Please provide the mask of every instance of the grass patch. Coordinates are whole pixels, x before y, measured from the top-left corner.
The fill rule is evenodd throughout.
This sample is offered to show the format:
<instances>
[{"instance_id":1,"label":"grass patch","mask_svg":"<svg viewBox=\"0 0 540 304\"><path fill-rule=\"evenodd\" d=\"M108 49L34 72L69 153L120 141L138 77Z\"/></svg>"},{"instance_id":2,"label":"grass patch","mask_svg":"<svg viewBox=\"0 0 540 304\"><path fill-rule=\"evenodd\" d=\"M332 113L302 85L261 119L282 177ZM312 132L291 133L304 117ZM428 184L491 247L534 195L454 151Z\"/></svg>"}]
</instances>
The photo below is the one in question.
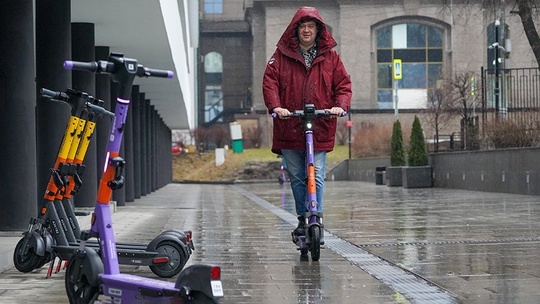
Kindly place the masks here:
<instances>
[{"instance_id":1,"label":"grass patch","mask_svg":"<svg viewBox=\"0 0 540 304\"><path fill-rule=\"evenodd\" d=\"M173 181L215 181L234 180L238 178L246 168L255 163L268 162L275 163L275 166L264 166L271 169L275 167L276 177L281 159L268 148L259 148L255 149L244 149L243 153L235 153L231 150L226 151L225 160L224 164L217 166L215 164L215 151L203 153L187 153L177 156L173 156ZM348 158L348 146L336 146L333 152L327 154L327 167L331 168ZM270 171L267 175L271 176L275 173Z\"/></svg>"}]
</instances>

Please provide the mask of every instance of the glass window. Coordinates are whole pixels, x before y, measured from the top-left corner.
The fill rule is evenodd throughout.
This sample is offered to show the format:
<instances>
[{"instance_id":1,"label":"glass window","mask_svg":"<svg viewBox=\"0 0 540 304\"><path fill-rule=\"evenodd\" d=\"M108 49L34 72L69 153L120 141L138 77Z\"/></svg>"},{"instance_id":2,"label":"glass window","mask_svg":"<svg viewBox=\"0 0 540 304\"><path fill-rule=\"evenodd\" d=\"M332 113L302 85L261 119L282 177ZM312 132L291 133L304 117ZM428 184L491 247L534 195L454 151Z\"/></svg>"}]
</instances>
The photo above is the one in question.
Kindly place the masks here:
<instances>
[{"instance_id":1,"label":"glass window","mask_svg":"<svg viewBox=\"0 0 540 304\"><path fill-rule=\"evenodd\" d=\"M425 48L426 46L426 29L424 25L420 24L407 24L407 47L410 48L416 48L414 47Z\"/></svg>"},{"instance_id":2,"label":"glass window","mask_svg":"<svg viewBox=\"0 0 540 304\"><path fill-rule=\"evenodd\" d=\"M378 50L377 53L377 62L392 62L392 51L390 50Z\"/></svg>"},{"instance_id":3,"label":"glass window","mask_svg":"<svg viewBox=\"0 0 540 304\"><path fill-rule=\"evenodd\" d=\"M399 82L399 89L412 89L421 91L436 86L437 81L440 79L444 63L444 56L443 47L445 43L444 29L424 22L423 21L388 25L376 30L377 56L377 88L378 108L392 108L392 99L395 82L392 76L392 68L391 64L394 59L401 59L403 63L402 66L402 78Z\"/></svg>"},{"instance_id":4,"label":"glass window","mask_svg":"<svg viewBox=\"0 0 540 304\"><path fill-rule=\"evenodd\" d=\"M428 64L428 88L432 88L436 87L437 81L443 77L441 77L442 69L442 64Z\"/></svg>"},{"instance_id":5,"label":"glass window","mask_svg":"<svg viewBox=\"0 0 540 304\"><path fill-rule=\"evenodd\" d=\"M378 64L378 87L380 88L384 88L391 89L392 87L392 64Z\"/></svg>"},{"instance_id":6,"label":"glass window","mask_svg":"<svg viewBox=\"0 0 540 304\"><path fill-rule=\"evenodd\" d=\"M394 52L394 58L398 58L402 60L402 62L425 62L426 60L426 50L424 49L395 49Z\"/></svg>"},{"instance_id":7,"label":"glass window","mask_svg":"<svg viewBox=\"0 0 540 304\"><path fill-rule=\"evenodd\" d=\"M210 52L205 55L204 60L204 69L205 73L222 73L223 71L222 55L220 53L216 52Z\"/></svg>"},{"instance_id":8,"label":"glass window","mask_svg":"<svg viewBox=\"0 0 540 304\"><path fill-rule=\"evenodd\" d=\"M223 12L223 0L204 0L204 13L207 14L222 14Z\"/></svg>"},{"instance_id":9,"label":"glass window","mask_svg":"<svg viewBox=\"0 0 540 304\"><path fill-rule=\"evenodd\" d=\"M390 27L386 27L384 28L383 28L377 32L377 47L380 48L391 48L392 38L391 34L392 32L392 28Z\"/></svg>"},{"instance_id":10,"label":"glass window","mask_svg":"<svg viewBox=\"0 0 540 304\"><path fill-rule=\"evenodd\" d=\"M402 66L403 77L400 84L400 88L408 88L412 89L421 88L427 88L427 75L426 64L424 63L405 64L405 62ZM405 75L412 75L415 77L405 77Z\"/></svg>"},{"instance_id":11,"label":"glass window","mask_svg":"<svg viewBox=\"0 0 540 304\"><path fill-rule=\"evenodd\" d=\"M437 28L431 27L429 27L428 30L428 47L442 47L442 30Z\"/></svg>"}]
</instances>

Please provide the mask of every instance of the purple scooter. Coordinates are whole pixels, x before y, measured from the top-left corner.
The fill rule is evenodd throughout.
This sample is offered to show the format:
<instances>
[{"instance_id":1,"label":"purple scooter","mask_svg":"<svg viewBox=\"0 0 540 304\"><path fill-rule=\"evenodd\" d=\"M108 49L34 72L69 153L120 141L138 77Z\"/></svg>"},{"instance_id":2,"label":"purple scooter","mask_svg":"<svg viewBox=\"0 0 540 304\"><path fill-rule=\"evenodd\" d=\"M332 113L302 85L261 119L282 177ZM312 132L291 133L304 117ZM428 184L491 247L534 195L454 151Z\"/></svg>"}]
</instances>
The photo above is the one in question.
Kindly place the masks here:
<instances>
[{"instance_id":1,"label":"purple scooter","mask_svg":"<svg viewBox=\"0 0 540 304\"><path fill-rule=\"evenodd\" d=\"M314 262L320 260L320 251L321 245L324 245L324 227L322 223L322 212L318 212L318 203L316 193L315 166L314 155L314 148L313 131L314 119L318 117L328 117L337 116L324 110L316 110L314 104L304 104L304 110L295 110L287 117L297 117L303 120L304 131L306 142L306 147L305 151L306 155L307 195L307 207L308 211L304 214L306 221L305 235L301 235L297 236L292 233L292 241L297 245L302 257L307 257L308 252L311 252L311 257ZM273 112L272 117L276 118L278 116ZM341 116L347 116L346 111Z\"/></svg>"},{"instance_id":2,"label":"purple scooter","mask_svg":"<svg viewBox=\"0 0 540 304\"><path fill-rule=\"evenodd\" d=\"M65 276L65 287L70 303L93 303L101 293L110 299L112 303L216 303L223 295L221 276L221 270L219 266L202 264L192 265L182 270L175 283L155 279L120 273L111 213L109 204L113 190L121 188L124 181L122 174L125 162L119 155L120 148L129 105L132 86L135 76L173 78L173 72L169 71L150 69L138 64L136 59L125 58L123 54L111 53L107 61L89 62L65 61L64 68L72 70L80 70L102 74L110 74L113 81L118 82L118 96L107 146L106 167L100 181L90 230L82 231L79 249L71 256ZM86 245L86 241L93 237L98 238L101 256L97 251Z\"/></svg>"}]
</instances>

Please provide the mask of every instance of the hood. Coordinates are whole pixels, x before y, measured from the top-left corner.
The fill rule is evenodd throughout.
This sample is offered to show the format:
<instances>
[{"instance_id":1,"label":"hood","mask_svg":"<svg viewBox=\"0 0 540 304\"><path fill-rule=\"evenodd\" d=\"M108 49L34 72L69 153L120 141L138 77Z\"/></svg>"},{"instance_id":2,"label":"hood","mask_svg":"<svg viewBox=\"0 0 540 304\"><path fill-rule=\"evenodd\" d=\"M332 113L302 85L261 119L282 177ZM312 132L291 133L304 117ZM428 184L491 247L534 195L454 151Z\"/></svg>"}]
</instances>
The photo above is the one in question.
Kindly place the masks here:
<instances>
[{"instance_id":1,"label":"hood","mask_svg":"<svg viewBox=\"0 0 540 304\"><path fill-rule=\"evenodd\" d=\"M314 19L319 25L319 30L318 37L316 41L317 45L317 50L319 54L331 49L337 45L337 43L328 30L323 20L318 11L315 7L300 7L295 14L292 19L286 30L285 30L277 44L278 49L283 53L293 57L293 54L298 53L299 47L298 43L297 28L299 24L307 19Z\"/></svg>"}]
</instances>

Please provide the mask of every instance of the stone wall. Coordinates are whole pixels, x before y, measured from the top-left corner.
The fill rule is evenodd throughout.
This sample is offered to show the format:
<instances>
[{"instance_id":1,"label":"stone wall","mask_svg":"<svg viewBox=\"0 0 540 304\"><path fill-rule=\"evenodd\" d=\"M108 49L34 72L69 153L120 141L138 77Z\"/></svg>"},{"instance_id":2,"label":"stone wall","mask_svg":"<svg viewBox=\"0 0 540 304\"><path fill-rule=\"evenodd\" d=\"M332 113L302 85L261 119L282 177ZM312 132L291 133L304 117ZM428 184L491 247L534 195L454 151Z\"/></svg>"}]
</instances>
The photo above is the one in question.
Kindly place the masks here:
<instances>
[{"instance_id":1,"label":"stone wall","mask_svg":"<svg viewBox=\"0 0 540 304\"><path fill-rule=\"evenodd\" d=\"M434 187L449 188L479 191L535 195L540 195L540 162L536 159L540 154L540 148L521 148L519 149L505 149L486 151L471 151L430 154L430 163L433 167ZM359 159L347 160L327 173L327 179L342 180L354 180L371 182L375 183L375 170L377 166L384 166L389 164L389 158L371 158L367 159Z\"/></svg>"}]
</instances>

